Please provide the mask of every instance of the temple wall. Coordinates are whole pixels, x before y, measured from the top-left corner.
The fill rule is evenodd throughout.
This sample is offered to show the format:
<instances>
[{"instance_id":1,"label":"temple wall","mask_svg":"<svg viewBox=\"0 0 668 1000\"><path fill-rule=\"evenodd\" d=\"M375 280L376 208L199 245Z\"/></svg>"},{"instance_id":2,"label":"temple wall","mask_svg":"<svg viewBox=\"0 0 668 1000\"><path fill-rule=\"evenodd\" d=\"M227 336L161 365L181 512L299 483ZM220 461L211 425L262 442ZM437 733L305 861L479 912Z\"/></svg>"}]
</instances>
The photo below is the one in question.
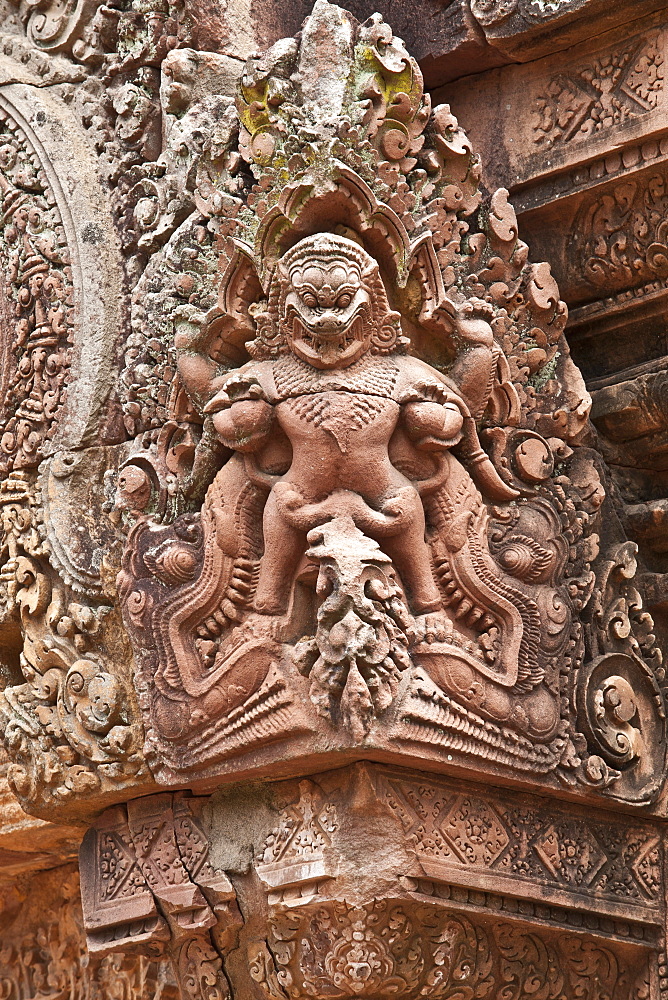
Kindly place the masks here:
<instances>
[{"instance_id":1,"label":"temple wall","mask_svg":"<svg viewBox=\"0 0 668 1000\"><path fill-rule=\"evenodd\" d=\"M0 997L4 1000L294 1000L305 999L666 1000L666 649L668 641L668 445L666 285L668 274L668 9L661 0L612 5L601 0L351 0L344 9L325 0L0 0Z\"/></svg>"}]
</instances>

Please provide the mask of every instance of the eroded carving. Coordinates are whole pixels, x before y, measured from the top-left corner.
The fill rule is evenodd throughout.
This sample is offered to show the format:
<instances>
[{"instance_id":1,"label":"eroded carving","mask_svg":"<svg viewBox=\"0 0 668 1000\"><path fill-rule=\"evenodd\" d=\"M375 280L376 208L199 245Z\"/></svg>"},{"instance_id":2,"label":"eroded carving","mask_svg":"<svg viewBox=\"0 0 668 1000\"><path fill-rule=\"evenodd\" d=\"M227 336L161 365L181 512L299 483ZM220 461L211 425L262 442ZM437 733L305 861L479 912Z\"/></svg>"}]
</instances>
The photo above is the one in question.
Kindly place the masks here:
<instances>
[{"instance_id":1,"label":"eroded carving","mask_svg":"<svg viewBox=\"0 0 668 1000\"><path fill-rule=\"evenodd\" d=\"M248 940L249 974L269 998L320 996L375 997L379 995L451 997L461 992L499 996L511 987L520 996L534 988L564 999L587 989L593 977L613 996L643 995L648 971L642 948L619 951L613 939L625 936L624 919L633 915L638 922L634 937L649 944L660 909L658 877L661 849L655 828L629 823L625 828L564 810L554 812L536 802L511 800L372 766L360 765L300 784L298 800L289 802L266 841L265 853L255 866L268 894L267 940ZM349 860L363 829L368 850L376 852L377 867L352 877ZM541 884L539 904L530 904L531 889L512 899L520 884ZM579 906L586 906L586 933L574 935L573 928L585 926ZM383 884L386 896L373 896L373 885ZM345 809L345 824L336 823L339 809Z\"/></svg>"},{"instance_id":2,"label":"eroded carving","mask_svg":"<svg viewBox=\"0 0 668 1000\"><path fill-rule=\"evenodd\" d=\"M13 637L18 664L5 663L5 688L0 696L0 714L3 720L3 740L11 761L8 774L11 785L21 800L46 809L55 804L70 804L98 793L120 788L145 774L145 766L140 752L141 730L132 716L133 695L125 679L109 670L110 650L122 651L125 645L117 616L111 605L74 594L49 566L50 546L43 538L39 493L25 472L16 472L1 483L0 504L2 510L3 602L2 622L11 655Z\"/></svg>"},{"instance_id":3,"label":"eroded carving","mask_svg":"<svg viewBox=\"0 0 668 1000\"><path fill-rule=\"evenodd\" d=\"M215 873L208 860L209 846L190 805L197 806L198 802L166 794L139 800L108 811L88 833L81 847L82 894L84 917L90 953L105 955L116 952L170 956L182 1000L222 1000L230 995L220 956L234 946L241 921L233 888L224 873Z\"/></svg>"},{"instance_id":4,"label":"eroded carving","mask_svg":"<svg viewBox=\"0 0 668 1000\"><path fill-rule=\"evenodd\" d=\"M0 941L0 987L6 997L12 1000L55 1000L60 997L79 997L83 1000L166 1000L179 1000L179 992L166 957L114 953L104 956L86 955L86 937L82 919L77 872L70 864L50 872L34 874L21 888L2 886L6 897L13 894L18 902L13 912L3 911L4 928Z\"/></svg>"},{"instance_id":5,"label":"eroded carving","mask_svg":"<svg viewBox=\"0 0 668 1000\"><path fill-rule=\"evenodd\" d=\"M73 338L73 283L66 235L54 193L36 152L20 126L4 108L0 106L0 190L3 208L3 221L0 233L0 263L4 284L0 318L4 330L0 414L0 471L5 475L13 469L36 468L43 455L44 445L55 429L55 420L63 404Z\"/></svg>"},{"instance_id":6,"label":"eroded carving","mask_svg":"<svg viewBox=\"0 0 668 1000\"><path fill-rule=\"evenodd\" d=\"M103 229L108 220L92 188L90 153L83 141L83 133L65 103L15 85L1 94L2 144L0 179L4 210L0 246L0 267L6 287L0 310L3 355L0 412L1 526L0 619L3 641L3 678L0 710L11 785L26 805L50 816L54 807L77 811L79 803L148 780L141 752L142 735L131 678L130 652L115 602L115 552L122 538L104 512L104 473L118 462L114 448L82 450L94 434L106 439L98 424L106 417L113 343L118 336L118 264L114 234ZM67 172L73 153L72 140L77 144L78 175ZM95 255L82 258L82 246L98 244ZM4 46L6 54L21 55L21 46Z\"/></svg>"},{"instance_id":7,"label":"eroded carving","mask_svg":"<svg viewBox=\"0 0 668 1000\"><path fill-rule=\"evenodd\" d=\"M328 3L317 3L299 42L287 39L247 64L238 95L238 123L226 118L222 160L194 181L197 210L177 229L137 290L136 326L123 377L127 426L138 434L120 476L116 504L133 523L118 587L139 663L141 696L148 727L146 750L159 773L208 767L244 748L278 738L285 721L295 736L311 727L306 691L321 721L355 742L384 730L393 739L451 747L527 770L577 772L590 754L577 717L563 698L586 653L576 617L590 597L602 490L596 466L574 445L587 419L589 398L561 337L566 313L546 264L529 264L505 192L497 191L476 225L478 164L448 107L430 108L417 66L378 16L360 26ZM318 47L321 34L341 63L335 80ZM157 337L173 308L177 298L175 338ZM156 636L154 651L142 642L146 633Z\"/></svg>"}]
</instances>

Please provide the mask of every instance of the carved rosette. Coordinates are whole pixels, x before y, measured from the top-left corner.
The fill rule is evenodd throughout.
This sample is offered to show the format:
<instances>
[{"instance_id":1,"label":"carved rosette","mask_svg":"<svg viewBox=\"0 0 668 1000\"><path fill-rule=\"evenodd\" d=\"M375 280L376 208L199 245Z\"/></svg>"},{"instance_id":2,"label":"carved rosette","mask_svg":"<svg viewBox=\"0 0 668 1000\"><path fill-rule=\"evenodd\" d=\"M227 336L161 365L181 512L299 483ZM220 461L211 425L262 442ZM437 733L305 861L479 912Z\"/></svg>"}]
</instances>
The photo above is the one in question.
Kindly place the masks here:
<instances>
[{"instance_id":1,"label":"carved rosette","mask_svg":"<svg viewBox=\"0 0 668 1000\"><path fill-rule=\"evenodd\" d=\"M192 161L179 212L191 212L179 226L172 205L152 225L171 235L164 249L154 254L134 296L133 330L122 380L126 428L136 437L119 478L116 502L130 527L118 587L138 666L137 682L147 730L145 751L159 780L168 782L250 766L263 743L279 742L287 755L317 752L310 733L323 732L344 751L361 745L448 761L528 774L634 800L655 796L664 758L663 676L648 648L638 650L619 675L596 663L581 623L593 614L599 510L605 494L594 455L579 445L591 402L562 335L567 312L546 264L531 264L503 189L481 206L478 160L448 107L432 108L417 65L378 14L361 25L342 10L319 0L299 39L286 39L248 61L239 86L236 113L223 116L213 140ZM176 181L168 155L154 194L157 211ZM611 748L622 729L635 752ZM632 713L619 677L638 694ZM204 104L189 109L193 122L207 112Z\"/></svg>"}]
</instances>

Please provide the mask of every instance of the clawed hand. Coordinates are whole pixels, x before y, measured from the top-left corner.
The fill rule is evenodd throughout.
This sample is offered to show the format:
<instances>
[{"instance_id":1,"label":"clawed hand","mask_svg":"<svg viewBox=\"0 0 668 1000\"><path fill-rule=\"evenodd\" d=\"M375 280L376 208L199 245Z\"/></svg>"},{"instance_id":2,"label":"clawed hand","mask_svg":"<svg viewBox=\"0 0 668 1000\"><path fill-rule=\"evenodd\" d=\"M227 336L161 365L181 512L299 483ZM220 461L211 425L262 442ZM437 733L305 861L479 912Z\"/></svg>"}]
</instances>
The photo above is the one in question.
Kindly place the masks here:
<instances>
[{"instance_id":1,"label":"clawed hand","mask_svg":"<svg viewBox=\"0 0 668 1000\"><path fill-rule=\"evenodd\" d=\"M209 401L204 408L204 413L209 415L229 407L235 402L243 400L266 400L266 395L262 387L255 377L235 373L230 376L216 393Z\"/></svg>"}]
</instances>

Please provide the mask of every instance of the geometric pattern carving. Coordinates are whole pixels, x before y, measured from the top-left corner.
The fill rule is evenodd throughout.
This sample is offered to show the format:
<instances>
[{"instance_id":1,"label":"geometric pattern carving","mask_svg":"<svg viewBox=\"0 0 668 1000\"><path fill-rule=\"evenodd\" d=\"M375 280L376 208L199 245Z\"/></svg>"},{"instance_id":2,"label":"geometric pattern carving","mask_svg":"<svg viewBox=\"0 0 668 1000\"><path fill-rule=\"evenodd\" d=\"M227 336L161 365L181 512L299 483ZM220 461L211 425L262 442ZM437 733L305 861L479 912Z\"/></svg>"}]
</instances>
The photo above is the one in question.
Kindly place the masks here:
<instances>
[{"instance_id":1,"label":"geometric pattern carving","mask_svg":"<svg viewBox=\"0 0 668 1000\"><path fill-rule=\"evenodd\" d=\"M630 906L655 909L660 905L660 876L663 852L653 828L616 814L614 827L599 819L578 818L561 806L521 803L500 793L491 804L489 796L461 795L447 784L436 779L429 781L391 776L381 778L379 787L388 806L400 822L425 870L433 874L475 868L481 876L512 876L517 892L524 879L536 880L558 893L589 890L593 902L624 908Z\"/></svg>"},{"instance_id":2,"label":"geometric pattern carving","mask_svg":"<svg viewBox=\"0 0 668 1000\"><path fill-rule=\"evenodd\" d=\"M194 812L202 801L162 793L107 810L85 837L80 852L83 910L89 952L105 956L118 951L169 955L183 1000L223 1000L230 995L222 966L222 956L234 945L241 920L232 886L225 875L214 871L208 860L209 844Z\"/></svg>"},{"instance_id":3,"label":"geometric pattern carving","mask_svg":"<svg viewBox=\"0 0 668 1000\"><path fill-rule=\"evenodd\" d=\"M301 883L330 877L335 871L326 857L331 841L331 836L339 824L335 806L325 801L319 788L314 782L302 781L300 785L300 797L299 802L287 808L281 816L281 822L265 841L264 850L256 869L261 880L268 888L284 888L294 883Z\"/></svg>"},{"instance_id":4,"label":"geometric pattern carving","mask_svg":"<svg viewBox=\"0 0 668 1000\"><path fill-rule=\"evenodd\" d=\"M605 863L607 859L586 823L576 821L564 822L550 825L534 842L535 850L553 877L574 886L589 886Z\"/></svg>"},{"instance_id":5,"label":"geometric pattern carving","mask_svg":"<svg viewBox=\"0 0 668 1000\"><path fill-rule=\"evenodd\" d=\"M439 828L453 846L462 862L475 865L492 865L509 844L509 837L501 821L492 806L480 798L458 796Z\"/></svg>"},{"instance_id":6,"label":"geometric pattern carving","mask_svg":"<svg viewBox=\"0 0 668 1000\"><path fill-rule=\"evenodd\" d=\"M589 996L592 983L613 1000L637 1000L646 995L648 948L655 947L664 904L651 881L659 876L661 857L655 823L621 817L583 816L573 806L537 803L492 791L478 792L434 777L415 776L378 765L361 764L319 775L317 781L287 782L279 821L256 852L254 867L266 892L267 920L262 941L249 940L250 977L270 1000L313 997L420 998L536 996L551 1000ZM622 858L627 872L624 886L615 873ZM379 884L385 895L373 896Z\"/></svg>"}]
</instances>

